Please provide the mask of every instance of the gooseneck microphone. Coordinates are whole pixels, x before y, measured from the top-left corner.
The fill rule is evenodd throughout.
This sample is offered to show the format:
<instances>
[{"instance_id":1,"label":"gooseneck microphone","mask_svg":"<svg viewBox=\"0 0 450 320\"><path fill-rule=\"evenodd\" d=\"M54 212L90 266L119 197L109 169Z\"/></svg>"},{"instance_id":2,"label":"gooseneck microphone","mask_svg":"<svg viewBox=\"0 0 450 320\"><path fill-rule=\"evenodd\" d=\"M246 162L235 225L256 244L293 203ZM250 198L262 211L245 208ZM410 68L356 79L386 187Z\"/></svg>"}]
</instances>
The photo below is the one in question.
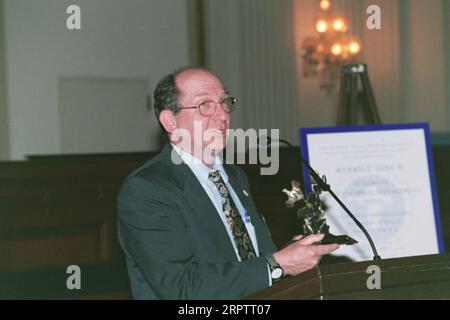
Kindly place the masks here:
<instances>
[{"instance_id":1,"label":"gooseneck microphone","mask_svg":"<svg viewBox=\"0 0 450 320\"><path fill-rule=\"evenodd\" d=\"M301 156L301 160L304 165L308 168L312 177L317 183L320 188L325 191L329 193L335 200L354 222L361 230L364 234L368 241L371 247L372 251L374 255L373 260L381 260L381 258L378 254L377 250L373 241L369 233L362 224L351 212L347 207L332 190L329 184L326 183L305 159ZM267 134L266 138L267 140L266 144L267 146L271 145L273 141L277 141L286 145L290 148L296 148L286 140L282 139L278 139L274 140L269 136ZM258 146L260 143L260 139L258 139Z\"/></svg>"}]
</instances>

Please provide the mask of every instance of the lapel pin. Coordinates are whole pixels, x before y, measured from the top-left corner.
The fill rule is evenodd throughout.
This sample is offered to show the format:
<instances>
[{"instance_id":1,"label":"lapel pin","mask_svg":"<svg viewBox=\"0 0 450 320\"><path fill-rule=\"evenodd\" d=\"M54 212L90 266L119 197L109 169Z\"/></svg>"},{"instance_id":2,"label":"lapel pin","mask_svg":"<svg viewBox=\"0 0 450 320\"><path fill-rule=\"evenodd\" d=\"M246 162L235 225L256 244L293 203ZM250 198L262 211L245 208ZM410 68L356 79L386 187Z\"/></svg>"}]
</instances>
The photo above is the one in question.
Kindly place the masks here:
<instances>
[{"instance_id":1,"label":"lapel pin","mask_svg":"<svg viewBox=\"0 0 450 320\"><path fill-rule=\"evenodd\" d=\"M247 197L249 196L246 190L243 190L244 195Z\"/></svg>"}]
</instances>

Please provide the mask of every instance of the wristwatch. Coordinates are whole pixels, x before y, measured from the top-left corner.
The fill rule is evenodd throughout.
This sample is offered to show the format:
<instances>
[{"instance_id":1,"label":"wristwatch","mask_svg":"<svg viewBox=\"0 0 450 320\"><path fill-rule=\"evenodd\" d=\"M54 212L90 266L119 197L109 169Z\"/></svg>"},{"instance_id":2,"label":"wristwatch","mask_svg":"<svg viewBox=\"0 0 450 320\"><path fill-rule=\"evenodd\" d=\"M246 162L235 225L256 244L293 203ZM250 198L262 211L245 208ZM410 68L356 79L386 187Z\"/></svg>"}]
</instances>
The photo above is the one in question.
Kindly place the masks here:
<instances>
[{"instance_id":1,"label":"wristwatch","mask_svg":"<svg viewBox=\"0 0 450 320\"><path fill-rule=\"evenodd\" d=\"M273 282L276 282L281 280L283 276L284 272L282 268L272 255L265 255L265 258L268 264L270 271L270 275Z\"/></svg>"}]
</instances>

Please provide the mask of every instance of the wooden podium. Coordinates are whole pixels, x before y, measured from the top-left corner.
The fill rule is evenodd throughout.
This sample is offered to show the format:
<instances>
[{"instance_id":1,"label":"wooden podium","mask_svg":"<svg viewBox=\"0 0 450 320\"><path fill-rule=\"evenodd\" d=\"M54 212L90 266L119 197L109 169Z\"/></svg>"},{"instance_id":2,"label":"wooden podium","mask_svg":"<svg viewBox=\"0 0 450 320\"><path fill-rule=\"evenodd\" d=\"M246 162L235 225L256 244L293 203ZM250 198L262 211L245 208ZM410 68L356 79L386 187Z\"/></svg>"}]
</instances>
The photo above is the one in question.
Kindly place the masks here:
<instances>
[{"instance_id":1,"label":"wooden podium","mask_svg":"<svg viewBox=\"0 0 450 320\"><path fill-rule=\"evenodd\" d=\"M321 266L299 275L285 280L245 298L253 300L279 300L314 299L318 300L335 299L450 299L450 254L432 255L362 262L356 262L333 264ZM368 290L367 281L372 273L367 273L367 268L372 265L380 266L381 273L381 290Z\"/></svg>"}]
</instances>

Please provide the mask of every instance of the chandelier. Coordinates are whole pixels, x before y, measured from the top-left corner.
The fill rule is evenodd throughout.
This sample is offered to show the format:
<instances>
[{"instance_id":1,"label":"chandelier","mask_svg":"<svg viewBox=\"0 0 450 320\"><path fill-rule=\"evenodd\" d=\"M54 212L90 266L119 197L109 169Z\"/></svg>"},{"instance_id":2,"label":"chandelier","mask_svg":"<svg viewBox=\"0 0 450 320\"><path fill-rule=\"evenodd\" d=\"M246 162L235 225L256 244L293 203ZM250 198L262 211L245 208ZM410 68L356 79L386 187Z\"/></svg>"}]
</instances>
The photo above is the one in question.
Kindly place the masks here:
<instances>
[{"instance_id":1,"label":"chandelier","mask_svg":"<svg viewBox=\"0 0 450 320\"><path fill-rule=\"evenodd\" d=\"M362 44L358 38L349 34L349 22L343 15L331 12L331 8L332 4L331 0L318 0L318 4L320 13L314 20L314 24L317 35L306 37L302 43L303 77L320 76L320 87L330 92L335 86L336 82L339 77L339 69L341 65L356 63L359 55L362 49Z\"/></svg>"}]
</instances>

